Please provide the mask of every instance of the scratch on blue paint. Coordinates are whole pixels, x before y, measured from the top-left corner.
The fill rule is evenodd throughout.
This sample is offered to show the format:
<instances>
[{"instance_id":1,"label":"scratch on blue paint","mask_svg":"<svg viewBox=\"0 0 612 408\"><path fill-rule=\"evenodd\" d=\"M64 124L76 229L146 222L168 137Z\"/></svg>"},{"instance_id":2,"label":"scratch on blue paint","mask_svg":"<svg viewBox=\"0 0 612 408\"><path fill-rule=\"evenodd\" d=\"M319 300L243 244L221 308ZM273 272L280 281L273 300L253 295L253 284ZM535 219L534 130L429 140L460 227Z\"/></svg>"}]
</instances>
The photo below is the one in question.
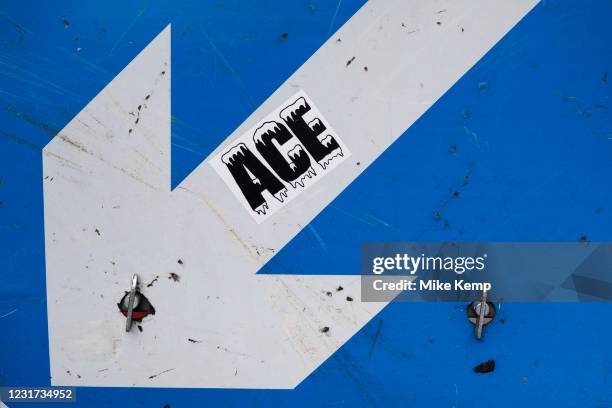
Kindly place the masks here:
<instances>
[{"instance_id":1,"label":"scratch on blue paint","mask_svg":"<svg viewBox=\"0 0 612 408\"><path fill-rule=\"evenodd\" d=\"M310 231L317 241L323 250L326 250L326 246L323 240L312 224L308 224L307 227L309 231Z\"/></svg>"}]
</instances>

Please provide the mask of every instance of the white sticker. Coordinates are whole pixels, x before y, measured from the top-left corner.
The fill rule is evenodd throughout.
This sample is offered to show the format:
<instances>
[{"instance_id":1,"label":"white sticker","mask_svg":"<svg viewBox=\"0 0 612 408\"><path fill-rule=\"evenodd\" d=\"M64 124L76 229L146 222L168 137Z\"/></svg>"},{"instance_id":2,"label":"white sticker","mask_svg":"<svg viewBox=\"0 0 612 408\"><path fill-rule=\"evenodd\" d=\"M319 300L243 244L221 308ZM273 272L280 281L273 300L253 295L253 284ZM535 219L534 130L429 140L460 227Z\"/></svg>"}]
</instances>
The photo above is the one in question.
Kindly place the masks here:
<instances>
[{"instance_id":1,"label":"white sticker","mask_svg":"<svg viewBox=\"0 0 612 408\"><path fill-rule=\"evenodd\" d=\"M273 214L322 178L350 156L350 152L324 117L304 91L301 90L245 133L231 143L212 159L210 163L255 220L260 223Z\"/></svg>"}]
</instances>

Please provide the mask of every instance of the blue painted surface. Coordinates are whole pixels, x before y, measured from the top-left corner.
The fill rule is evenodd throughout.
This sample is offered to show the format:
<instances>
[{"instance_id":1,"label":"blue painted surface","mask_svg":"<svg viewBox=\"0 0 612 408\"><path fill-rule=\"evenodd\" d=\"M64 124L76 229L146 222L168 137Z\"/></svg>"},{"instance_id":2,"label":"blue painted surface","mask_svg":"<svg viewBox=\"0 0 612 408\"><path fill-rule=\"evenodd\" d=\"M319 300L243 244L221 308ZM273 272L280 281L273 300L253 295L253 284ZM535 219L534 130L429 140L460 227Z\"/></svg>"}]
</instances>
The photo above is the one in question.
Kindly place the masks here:
<instances>
[{"instance_id":1,"label":"blue painted surface","mask_svg":"<svg viewBox=\"0 0 612 408\"><path fill-rule=\"evenodd\" d=\"M381 240L574 241L585 235L591 240L612 241L612 116L609 104L612 69L611 2L593 0L586 4L567 1L543 1L503 40L279 254L263 272L311 273L325 269L311 253L337 253L331 265L334 273L356 273L359 242ZM0 320L0 385L49 385L45 300L41 170L41 148L169 22L173 23L173 184L177 183L195 166L362 5L363 1L328 1L248 2L218 0L214 2L112 1L93 4L14 2L0 5L0 297ZM512 406L612 407L612 306L605 304L504 304L484 343L474 342L463 304L392 304L293 391L130 389L79 388L77 406L187 407L192 406L473 406L477 404ZM497 360L496 372L484 376L472 373L472 366L491 358Z\"/></svg>"}]
</instances>

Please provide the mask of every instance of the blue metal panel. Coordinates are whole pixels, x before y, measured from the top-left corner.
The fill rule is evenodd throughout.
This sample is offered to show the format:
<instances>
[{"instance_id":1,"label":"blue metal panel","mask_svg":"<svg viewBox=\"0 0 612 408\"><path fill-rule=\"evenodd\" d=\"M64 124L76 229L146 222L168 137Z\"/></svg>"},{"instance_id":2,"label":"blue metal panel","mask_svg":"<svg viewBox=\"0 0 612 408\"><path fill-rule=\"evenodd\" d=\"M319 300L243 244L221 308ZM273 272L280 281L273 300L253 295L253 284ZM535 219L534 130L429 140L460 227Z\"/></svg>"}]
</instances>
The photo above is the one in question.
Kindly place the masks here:
<instances>
[{"instance_id":1,"label":"blue metal panel","mask_svg":"<svg viewBox=\"0 0 612 408\"><path fill-rule=\"evenodd\" d=\"M356 273L359 242L380 240L575 241L584 236L597 241L612 241L612 118L609 105L612 47L609 40L612 3L604 0L587 2L547 1L540 4L450 91L285 248L263 271L270 273L314 273L324 269L312 252L341 254L330 264L335 273ZM346 0L339 2L229 2L98 2L91 4L14 2L0 7L0 177L0 385L49 385L44 277L44 254L40 149L169 22L173 22L173 184L177 183L194 167L364 3ZM79 388L77 406L133 406L137 407L314 405L345 406L473 406L480 403L501 406L579 406L612 407L611 308L608 304L504 304L482 344L474 341L461 304L391 304L294 391L131 389ZM478 376L471 371L475 364L493 358L498 363L495 373Z\"/></svg>"}]
</instances>

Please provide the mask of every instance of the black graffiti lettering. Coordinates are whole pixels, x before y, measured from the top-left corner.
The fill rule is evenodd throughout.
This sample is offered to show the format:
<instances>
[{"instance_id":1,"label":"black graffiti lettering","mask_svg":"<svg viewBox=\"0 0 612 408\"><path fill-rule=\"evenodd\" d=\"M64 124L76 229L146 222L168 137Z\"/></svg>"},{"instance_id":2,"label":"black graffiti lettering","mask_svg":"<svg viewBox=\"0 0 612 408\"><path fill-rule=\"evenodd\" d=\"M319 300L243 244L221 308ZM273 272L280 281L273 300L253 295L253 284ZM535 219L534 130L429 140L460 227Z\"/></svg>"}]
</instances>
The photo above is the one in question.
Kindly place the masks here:
<instances>
[{"instance_id":1,"label":"black graffiti lettering","mask_svg":"<svg viewBox=\"0 0 612 408\"><path fill-rule=\"evenodd\" d=\"M293 137L285 125L274 121L270 121L262 124L255 132L253 138L256 147L258 151L275 172L284 180L291 183L294 188L295 185L294 181L301 184L301 176L310 171L310 159L306 151L298 144L288 152L289 160L280 152L273 142L274 139L279 145L283 145Z\"/></svg>"},{"instance_id":2,"label":"black graffiti lettering","mask_svg":"<svg viewBox=\"0 0 612 408\"><path fill-rule=\"evenodd\" d=\"M277 199L282 202L287 195L287 190L283 183L262 163L258 159L247 147L244 143L238 143L222 155L222 159L244 195L252 209L260 214L264 214L269 207L262 193L267 190L271 194Z\"/></svg>"},{"instance_id":3,"label":"black graffiti lettering","mask_svg":"<svg viewBox=\"0 0 612 408\"><path fill-rule=\"evenodd\" d=\"M311 108L304 97L299 97L296 101L281 111L280 116L287 124L306 149L313 157L324 169L331 159L336 155L342 156L342 151L337 141L329 134L319 140L318 136L325 132L326 127L319 118L315 118L307 123L303 117Z\"/></svg>"}]
</instances>

